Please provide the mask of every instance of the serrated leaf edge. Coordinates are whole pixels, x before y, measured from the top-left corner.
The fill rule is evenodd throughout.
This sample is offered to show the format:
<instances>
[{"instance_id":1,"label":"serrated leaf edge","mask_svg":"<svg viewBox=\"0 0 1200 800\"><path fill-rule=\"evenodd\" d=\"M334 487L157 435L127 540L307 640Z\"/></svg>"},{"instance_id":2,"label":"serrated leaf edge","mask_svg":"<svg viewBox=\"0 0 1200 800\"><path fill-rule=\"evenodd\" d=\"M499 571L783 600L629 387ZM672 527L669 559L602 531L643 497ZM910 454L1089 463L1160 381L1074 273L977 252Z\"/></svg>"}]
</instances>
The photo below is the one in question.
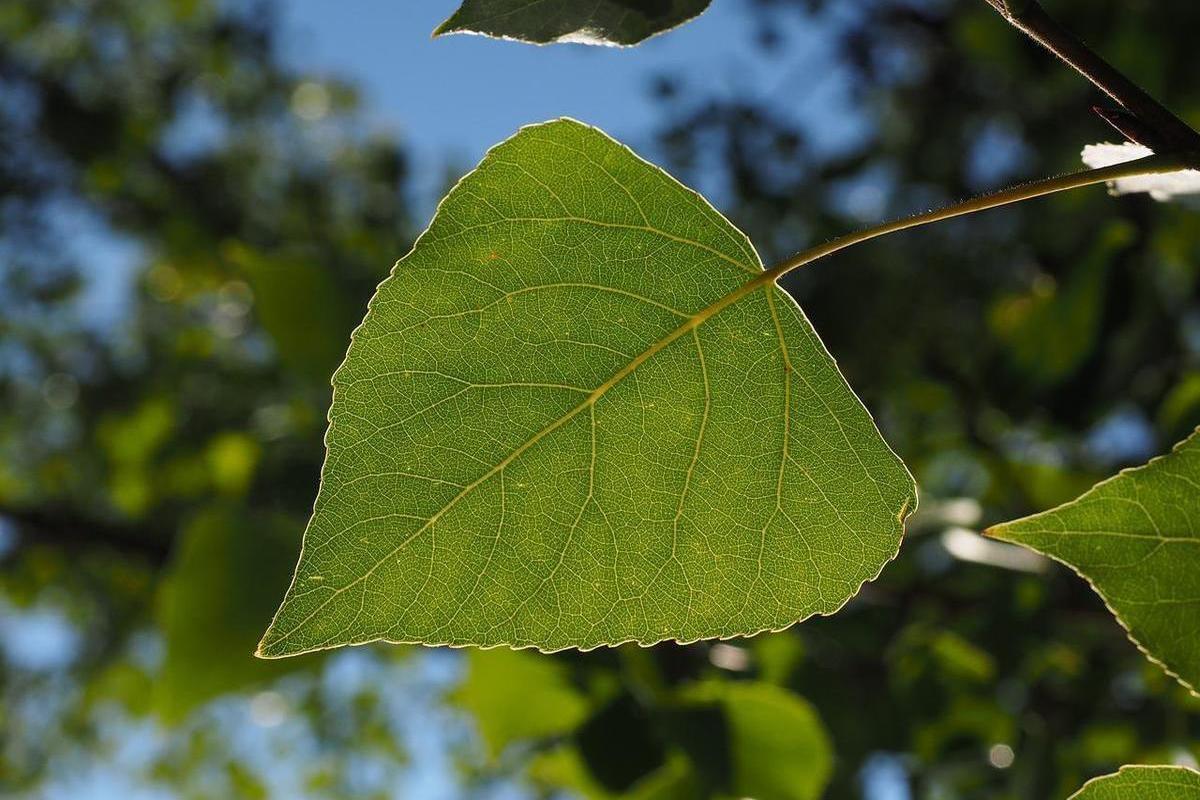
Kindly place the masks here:
<instances>
[{"instance_id":1,"label":"serrated leaf edge","mask_svg":"<svg viewBox=\"0 0 1200 800\"><path fill-rule=\"evenodd\" d=\"M1193 775L1200 779L1200 772L1190 767L1176 764L1154 764L1150 765L1136 764L1127 764L1119 767L1117 772L1096 776L1088 780L1066 800L1074 800L1084 793L1090 786L1105 780L1114 778L1124 773L1143 770L1181 772Z\"/></svg>"},{"instance_id":2,"label":"serrated leaf edge","mask_svg":"<svg viewBox=\"0 0 1200 800\"><path fill-rule=\"evenodd\" d=\"M687 17L668 27L660 29L637 41L626 43L604 39L591 42L585 42L557 39L542 42L513 35L488 33L464 27L454 27L456 19L461 12L461 6L431 32L431 38L438 38L451 35L460 35L479 36L491 39L541 47L563 44L582 44L589 46L609 47L617 49L631 49L693 21L708 11L711 6L711 0L702 9L692 16Z\"/></svg>"}]
</instances>

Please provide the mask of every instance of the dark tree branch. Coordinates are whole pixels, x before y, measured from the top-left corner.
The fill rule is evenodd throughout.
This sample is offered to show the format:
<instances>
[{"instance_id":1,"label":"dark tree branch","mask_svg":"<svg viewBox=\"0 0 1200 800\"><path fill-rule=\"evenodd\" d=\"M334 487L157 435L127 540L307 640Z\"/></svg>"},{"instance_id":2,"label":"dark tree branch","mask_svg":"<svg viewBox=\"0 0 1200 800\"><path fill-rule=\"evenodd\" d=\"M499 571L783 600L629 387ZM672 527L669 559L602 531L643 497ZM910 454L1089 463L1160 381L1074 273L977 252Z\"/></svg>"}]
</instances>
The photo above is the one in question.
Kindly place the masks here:
<instances>
[{"instance_id":1,"label":"dark tree branch","mask_svg":"<svg viewBox=\"0 0 1200 800\"><path fill-rule=\"evenodd\" d=\"M74 551L107 549L140 557L155 565L160 565L166 562L170 554L171 542L145 527L134 523L126 525L88 519L67 513L37 508L16 508L0 507L0 522L8 522L16 528L20 540L17 549L30 544L40 544Z\"/></svg>"},{"instance_id":2,"label":"dark tree branch","mask_svg":"<svg viewBox=\"0 0 1200 800\"><path fill-rule=\"evenodd\" d=\"M1054 20L1036 0L987 0L1008 22L1064 61L1120 105L1122 111L1100 114L1125 135L1157 152L1175 152L1200 150L1200 135L1189 126Z\"/></svg>"}]
</instances>

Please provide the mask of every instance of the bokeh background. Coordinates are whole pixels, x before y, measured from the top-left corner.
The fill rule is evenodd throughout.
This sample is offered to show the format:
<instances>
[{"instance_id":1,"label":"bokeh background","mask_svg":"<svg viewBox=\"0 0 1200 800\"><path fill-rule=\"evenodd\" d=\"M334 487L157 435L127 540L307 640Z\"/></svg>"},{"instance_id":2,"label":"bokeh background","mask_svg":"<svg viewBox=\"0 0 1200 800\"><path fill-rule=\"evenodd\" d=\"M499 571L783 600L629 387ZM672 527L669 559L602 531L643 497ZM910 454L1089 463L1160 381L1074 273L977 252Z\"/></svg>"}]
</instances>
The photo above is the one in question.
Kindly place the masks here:
<instances>
[{"instance_id":1,"label":"bokeh background","mask_svg":"<svg viewBox=\"0 0 1200 800\"><path fill-rule=\"evenodd\" d=\"M1100 478L1166 450L1200 422L1200 218L1195 210L1088 189L872 242L805 269L787 283L922 488L922 504L898 560L839 614L748 641L545 655L369 647L269 663L250 656L289 578L319 471L330 377L374 286L405 251L450 183L520 125L566 114L603 127L708 196L751 236L768 262L849 229L1013 182L1076 168L1080 146L1116 136L1090 111L1096 91L1006 26L983 0L717 0L702 19L630 51L528 46L473 37L428 38L454 0L0 0L0 795L37 798L492 798L650 795L654 776L680 769L720 792L733 790L704 771L726 756L697 728L685 742L657 702L676 686L756 681L808 699L828 732L836 758L826 797L874 800L1065 797L1085 779L1129 762L1196 764L1200 751L1200 702L1144 660L1082 580L1034 555L980 540L983 525L1065 501ZM1200 122L1199 4L1136 0L1044 0L1048 9L1194 125Z\"/></svg>"}]
</instances>

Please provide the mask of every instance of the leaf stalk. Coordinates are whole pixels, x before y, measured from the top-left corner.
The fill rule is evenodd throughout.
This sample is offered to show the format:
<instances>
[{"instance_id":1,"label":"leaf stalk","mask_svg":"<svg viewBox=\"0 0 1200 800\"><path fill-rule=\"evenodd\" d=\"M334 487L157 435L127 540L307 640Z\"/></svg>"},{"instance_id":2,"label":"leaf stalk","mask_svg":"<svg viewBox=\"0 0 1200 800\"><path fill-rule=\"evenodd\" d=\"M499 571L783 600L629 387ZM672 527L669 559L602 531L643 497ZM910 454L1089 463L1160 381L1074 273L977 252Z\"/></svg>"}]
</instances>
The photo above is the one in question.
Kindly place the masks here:
<instances>
[{"instance_id":1,"label":"leaf stalk","mask_svg":"<svg viewBox=\"0 0 1200 800\"><path fill-rule=\"evenodd\" d=\"M1200 154L1194 153L1153 155L1106 167L1081 171L1061 176L1038 180L986 194L957 203L847 234L799 253L766 270L763 274L746 283L748 289L777 280L793 270L856 244L901 231L1059 192L1138 175L1167 173L1189 168L1200 160Z\"/></svg>"}]
</instances>

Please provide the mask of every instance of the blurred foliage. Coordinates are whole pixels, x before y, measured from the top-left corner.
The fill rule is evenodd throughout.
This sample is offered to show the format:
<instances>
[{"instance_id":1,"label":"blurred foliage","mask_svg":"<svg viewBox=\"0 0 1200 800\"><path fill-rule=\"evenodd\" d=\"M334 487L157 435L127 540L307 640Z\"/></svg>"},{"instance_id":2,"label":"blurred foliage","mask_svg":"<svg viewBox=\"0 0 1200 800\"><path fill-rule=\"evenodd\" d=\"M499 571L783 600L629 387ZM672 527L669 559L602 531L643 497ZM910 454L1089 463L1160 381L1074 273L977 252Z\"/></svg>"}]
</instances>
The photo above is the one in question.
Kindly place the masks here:
<instances>
[{"instance_id":1,"label":"blurred foliage","mask_svg":"<svg viewBox=\"0 0 1200 800\"><path fill-rule=\"evenodd\" d=\"M308 667L311 660L266 661L252 657L259 635L274 611L266 587L286 590L292 570L276 556L298 547L295 521L282 516L274 518L236 508L214 508L204 511L182 527L170 565L161 578L156 618L166 646L161 672L154 685L155 703L162 717L169 722L182 720L195 707L233 688L255 684L282 672Z\"/></svg>"},{"instance_id":2,"label":"blurred foliage","mask_svg":"<svg viewBox=\"0 0 1200 800\"><path fill-rule=\"evenodd\" d=\"M1200 702L1143 659L1084 583L1059 567L978 563L947 547L946 529L977 528L1073 498L1097 479L1166 449L1200 422L1200 227L1188 209L1085 190L952 222L849 250L795 275L789 285L922 488L922 505L898 560L836 616L751 640L572 653L443 653L379 647L275 665L250 661L249 650L289 570L317 482L330 374L373 287L408 245L417 224L406 205L407 161L397 141L366 132L354 87L282 66L271 5L188 0L0 0L0 795L66 795L105 780L120 792L151 786L171 796L395 797L417 759L431 759L431 738L451 753L454 791L465 796L557 793L675 799L733 792L776 796L762 758L786 771L811 762L803 777L779 773L791 792L814 786L831 756L827 798L875 797L885 774L912 799L1062 797L1123 763L1193 763L1200 754ZM848 229L1014 181L1075 168L1082 144L1116 137L1089 109L1102 101L1088 85L1007 27L986 3L967 0L742 0L780 82L730 93L692 80L684 69L654 81L662 112L657 157L685 182L704 188L771 260ZM1200 27L1200 5L1136 0L1055 0L1048 9L1193 124L1200 123L1192 31ZM95 285L130 288L113 319L96 321ZM824 25L828 54L790 46L803 23ZM819 97L838 101L826 116L809 107Z\"/></svg>"}]
</instances>

